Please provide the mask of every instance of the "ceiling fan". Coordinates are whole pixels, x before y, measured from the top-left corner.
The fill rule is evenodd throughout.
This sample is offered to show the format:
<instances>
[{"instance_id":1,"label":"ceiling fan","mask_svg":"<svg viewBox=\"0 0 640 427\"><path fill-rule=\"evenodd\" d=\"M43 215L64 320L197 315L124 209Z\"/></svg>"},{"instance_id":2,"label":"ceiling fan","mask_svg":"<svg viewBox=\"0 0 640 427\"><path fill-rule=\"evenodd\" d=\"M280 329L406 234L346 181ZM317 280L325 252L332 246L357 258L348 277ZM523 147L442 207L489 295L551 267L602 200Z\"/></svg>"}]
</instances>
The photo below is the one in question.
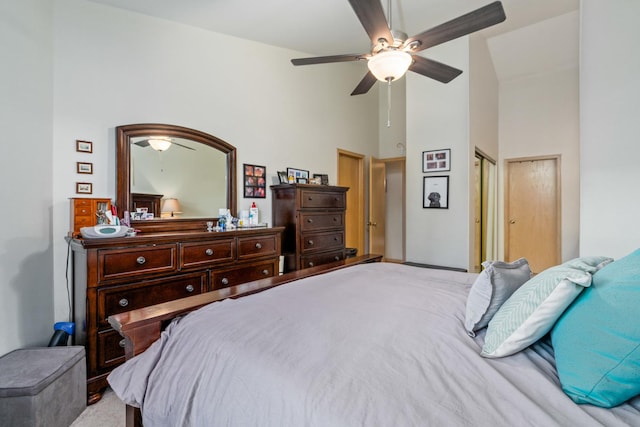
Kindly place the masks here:
<instances>
[{"instance_id":1,"label":"ceiling fan","mask_svg":"<svg viewBox=\"0 0 640 427\"><path fill-rule=\"evenodd\" d=\"M133 143L141 147L146 147L151 146L154 150L159 151L165 151L169 149L171 145L175 145L191 150L195 151L195 149L181 144L174 141L170 138L166 137L150 137Z\"/></svg>"},{"instance_id":2,"label":"ceiling fan","mask_svg":"<svg viewBox=\"0 0 640 427\"><path fill-rule=\"evenodd\" d=\"M391 82L403 76L409 70L444 83L448 83L460 74L461 70L415 54L423 50L480 30L504 21L506 17L501 2L497 1L411 37L405 33L391 29L390 0L388 9L389 23L379 0L348 0L370 39L372 46L371 53L359 54L349 54L293 59L290 61L295 65L306 65L364 60L368 61L369 71L350 95L366 94L377 80Z\"/></svg>"}]
</instances>

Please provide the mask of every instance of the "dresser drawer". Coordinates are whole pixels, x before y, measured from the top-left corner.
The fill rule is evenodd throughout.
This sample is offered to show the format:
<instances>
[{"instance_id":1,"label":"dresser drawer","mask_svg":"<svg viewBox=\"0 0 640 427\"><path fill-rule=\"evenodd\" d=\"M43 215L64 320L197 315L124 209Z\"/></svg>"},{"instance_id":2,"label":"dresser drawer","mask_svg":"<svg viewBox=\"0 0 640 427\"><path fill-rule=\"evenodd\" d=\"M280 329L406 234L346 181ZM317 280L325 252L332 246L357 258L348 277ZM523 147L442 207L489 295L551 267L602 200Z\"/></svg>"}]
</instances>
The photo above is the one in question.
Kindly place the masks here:
<instances>
[{"instance_id":1,"label":"dresser drawer","mask_svg":"<svg viewBox=\"0 0 640 427\"><path fill-rule=\"evenodd\" d=\"M335 228L340 228L344 227L344 213L340 212L332 213L330 212L322 213L300 212L300 227L302 231L311 231Z\"/></svg>"},{"instance_id":2,"label":"dresser drawer","mask_svg":"<svg viewBox=\"0 0 640 427\"><path fill-rule=\"evenodd\" d=\"M129 249L107 250L99 250L98 255L99 281L121 278L129 278L140 275L155 273L166 273L176 270L176 245L173 244L155 246L139 247Z\"/></svg>"},{"instance_id":3,"label":"dresser drawer","mask_svg":"<svg viewBox=\"0 0 640 427\"><path fill-rule=\"evenodd\" d=\"M235 260L235 239L226 239L224 240L217 240L201 243L184 243L180 245L180 262L181 268L193 267L197 266L228 262Z\"/></svg>"},{"instance_id":4,"label":"dresser drawer","mask_svg":"<svg viewBox=\"0 0 640 427\"><path fill-rule=\"evenodd\" d=\"M82 227L91 227L95 225L97 220L97 219L91 216L76 216L75 219L75 224L78 229Z\"/></svg>"},{"instance_id":5,"label":"dresser drawer","mask_svg":"<svg viewBox=\"0 0 640 427\"><path fill-rule=\"evenodd\" d=\"M304 189L300 191L300 207L304 209L312 208L331 209L346 209L346 196L344 192L337 192L308 189Z\"/></svg>"},{"instance_id":6,"label":"dresser drawer","mask_svg":"<svg viewBox=\"0 0 640 427\"><path fill-rule=\"evenodd\" d=\"M216 271L212 273L212 290L214 290L237 285L255 280L275 276L277 269L277 262L269 261L270 262L258 263L243 267L232 269L225 271Z\"/></svg>"},{"instance_id":7,"label":"dresser drawer","mask_svg":"<svg viewBox=\"0 0 640 427\"><path fill-rule=\"evenodd\" d=\"M261 236L243 237L238 238L238 259L241 260L271 255L275 255L277 251L277 236L273 234Z\"/></svg>"},{"instance_id":8,"label":"dresser drawer","mask_svg":"<svg viewBox=\"0 0 640 427\"><path fill-rule=\"evenodd\" d=\"M98 333L98 349L97 356L98 354L97 368L100 370L112 368L120 364L125 362L124 338L119 333L114 330L109 330Z\"/></svg>"},{"instance_id":9,"label":"dresser drawer","mask_svg":"<svg viewBox=\"0 0 640 427\"><path fill-rule=\"evenodd\" d=\"M102 287L97 290L97 318L99 327L108 327L107 317L111 315L173 300L186 297L205 292L207 287L206 272L171 277L167 279L160 279L132 284L106 287Z\"/></svg>"},{"instance_id":10,"label":"dresser drawer","mask_svg":"<svg viewBox=\"0 0 640 427\"><path fill-rule=\"evenodd\" d=\"M301 247L303 253L334 248L344 248L344 230L337 230L337 231L318 233L306 233L301 235Z\"/></svg>"},{"instance_id":11,"label":"dresser drawer","mask_svg":"<svg viewBox=\"0 0 640 427\"><path fill-rule=\"evenodd\" d=\"M301 268L307 268L336 261L345 259L344 250L338 250L340 251L335 251L303 256L301 258Z\"/></svg>"},{"instance_id":12,"label":"dresser drawer","mask_svg":"<svg viewBox=\"0 0 640 427\"><path fill-rule=\"evenodd\" d=\"M74 209L74 215L77 216L85 216L90 217L91 215L92 208L89 204L85 204L82 206L78 206L78 204L77 203Z\"/></svg>"}]
</instances>

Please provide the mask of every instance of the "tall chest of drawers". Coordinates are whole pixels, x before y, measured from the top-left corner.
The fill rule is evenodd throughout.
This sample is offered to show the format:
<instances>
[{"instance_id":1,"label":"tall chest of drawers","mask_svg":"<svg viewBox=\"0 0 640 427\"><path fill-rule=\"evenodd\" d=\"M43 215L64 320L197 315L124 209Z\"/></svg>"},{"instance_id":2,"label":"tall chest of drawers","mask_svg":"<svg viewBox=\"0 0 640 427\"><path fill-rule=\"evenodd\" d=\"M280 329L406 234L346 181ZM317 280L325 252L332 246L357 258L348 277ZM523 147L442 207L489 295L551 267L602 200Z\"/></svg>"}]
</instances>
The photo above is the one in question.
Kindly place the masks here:
<instances>
[{"instance_id":1,"label":"tall chest of drawers","mask_svg":"<svg viewBox=\"0 0 640 427\"><path fill-rule=\"evenodd\" d=\"M89 404L99 400L108 384L106 378L112 369L124 362L124 340L108 323L107 318L112 315L201 293L277 275L281 250L281 234L284 228L274 227L220 232L162 233L123 238L103 239L71 239L74 296L73 316L76 327L74 344L85 346L87 358L87 387Z\"/></svg>"},{"instance_id":2,"label":"tall chest of drawers","mask_svg":"<svg viewBox=\"0 0 640 427\"><path fill-rule=\"evenodd\" d=\"M343 259L345 258L345 225L346 193L349 187L303 184L284 184L272 186L272 219L274 226L281 226L285 228L282 237L282 248L285 259L285 272L311 267Z\"/></svg>"}]
</instances>

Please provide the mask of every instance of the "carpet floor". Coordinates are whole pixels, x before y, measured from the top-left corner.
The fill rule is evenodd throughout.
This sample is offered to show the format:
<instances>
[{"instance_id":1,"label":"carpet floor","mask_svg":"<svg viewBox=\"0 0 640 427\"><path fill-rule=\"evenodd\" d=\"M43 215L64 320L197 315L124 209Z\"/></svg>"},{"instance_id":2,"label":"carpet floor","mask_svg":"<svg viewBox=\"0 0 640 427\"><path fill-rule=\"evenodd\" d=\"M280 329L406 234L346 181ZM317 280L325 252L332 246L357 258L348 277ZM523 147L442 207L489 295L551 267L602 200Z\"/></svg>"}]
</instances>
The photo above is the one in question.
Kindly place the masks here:
<instances>
[{"instance_id":1,"label":"carpet floor","mask_svg":"<svg viewBox=\"0 0 640 427\"><path fill-rule=\"evenodd\" d=\"M109 387L100 401L87 407L71 425L70 427L124 427L126 423L125 418L125 405L115 394Z\"/></svg>"}]
</instances>

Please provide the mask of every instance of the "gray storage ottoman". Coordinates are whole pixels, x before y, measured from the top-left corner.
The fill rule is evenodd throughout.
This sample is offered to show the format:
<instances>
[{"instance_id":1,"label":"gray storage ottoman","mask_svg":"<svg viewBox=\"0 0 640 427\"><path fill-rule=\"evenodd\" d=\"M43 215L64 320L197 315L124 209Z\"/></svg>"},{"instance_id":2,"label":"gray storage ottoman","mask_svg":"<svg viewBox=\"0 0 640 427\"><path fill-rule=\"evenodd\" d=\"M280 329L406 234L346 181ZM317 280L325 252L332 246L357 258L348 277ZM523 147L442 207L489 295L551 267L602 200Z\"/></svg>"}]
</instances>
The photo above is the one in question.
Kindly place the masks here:
<instances>
[{"instance_id":1,"label":"gray storage ottoman","mask_svg":"<svg viewBox=\"0 0 640 427\"><path fill-rule=\"evenodd\" d=\"M0 358L0 424L15 427L21 426L38 427L68 427L86 407L86 373L85 350L83 346L28 348L13 351Z\"/></svg>"}]
</instances>

